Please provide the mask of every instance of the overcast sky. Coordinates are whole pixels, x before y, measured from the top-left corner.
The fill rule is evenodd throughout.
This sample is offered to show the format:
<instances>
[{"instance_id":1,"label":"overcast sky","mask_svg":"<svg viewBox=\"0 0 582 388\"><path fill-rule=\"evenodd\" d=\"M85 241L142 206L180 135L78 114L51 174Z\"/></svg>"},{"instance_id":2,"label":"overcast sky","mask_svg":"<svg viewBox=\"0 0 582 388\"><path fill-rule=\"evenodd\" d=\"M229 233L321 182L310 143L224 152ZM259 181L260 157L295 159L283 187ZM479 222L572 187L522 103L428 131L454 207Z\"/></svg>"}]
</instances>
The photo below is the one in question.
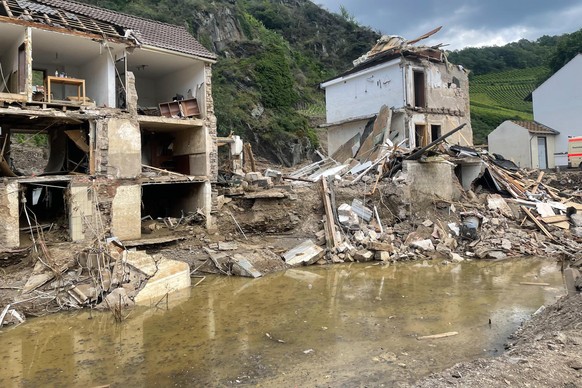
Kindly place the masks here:
<instances>
[{"instance_id":1,"label":"overcast sky","mask_svg":"<svg viewBox=\"0 0 582 388\"><path fill-rule=\"evenodd\" d=\"M367 26L388 35L399 35L407 39L413 39L439 26L443 26L442 30L424 43L429 44L448 43L447 49L458 49L469 46L501 45L524 38L530 40L535 40L544 35L557 35L574 32L582 28L582 1L578 0L338 0L311 0L315 3L333 12L339 13L340 5L343 5L359 24Z\"/></svg>"}]
</instances>

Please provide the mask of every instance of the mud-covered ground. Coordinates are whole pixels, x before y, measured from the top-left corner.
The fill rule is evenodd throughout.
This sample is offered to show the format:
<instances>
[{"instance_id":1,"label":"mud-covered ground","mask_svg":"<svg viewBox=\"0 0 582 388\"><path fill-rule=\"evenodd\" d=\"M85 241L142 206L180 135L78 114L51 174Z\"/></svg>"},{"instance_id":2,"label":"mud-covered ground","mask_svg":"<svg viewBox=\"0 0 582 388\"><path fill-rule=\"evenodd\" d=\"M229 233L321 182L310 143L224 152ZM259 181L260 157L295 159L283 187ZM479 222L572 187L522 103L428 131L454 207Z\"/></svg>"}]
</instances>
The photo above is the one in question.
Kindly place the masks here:
<instances>
[{"instance_id":1,"label":"mud-covered ground","mask_svg":"<svg viewBox=\"0 0 582 388\"><path fill-rule=\"evenodd\" d=\"M582 293L562 299L535 316L508 340L508 349L501 357L481 359L471 362L458 364L444 371L419 381L415 386L420 387L498 387L502 386L531 387L560 387L569 388L582 387Z\"/></svg>"}]
</instances>

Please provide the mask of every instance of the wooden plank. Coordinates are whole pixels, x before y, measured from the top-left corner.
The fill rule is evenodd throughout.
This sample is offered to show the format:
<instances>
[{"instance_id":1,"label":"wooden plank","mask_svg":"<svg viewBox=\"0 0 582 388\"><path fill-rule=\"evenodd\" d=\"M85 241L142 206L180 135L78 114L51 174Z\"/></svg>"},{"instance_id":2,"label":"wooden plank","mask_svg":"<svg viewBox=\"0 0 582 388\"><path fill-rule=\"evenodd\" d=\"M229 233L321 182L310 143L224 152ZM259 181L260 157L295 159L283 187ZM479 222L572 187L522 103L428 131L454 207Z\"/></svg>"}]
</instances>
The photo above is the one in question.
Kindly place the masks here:
<instances>
[{"instance_id":1,"label":"wooden plank","mask_svg":"<svg viewBox=\"0 0 582 388\"><path fill-rule=\"evenodd\" d=\"M570 228L570 223L567 221L562 221L564 222L560 222L552 224L552 225L565 230L569 230Z\"/></svg>"},{"instance_id":2,"label":"wooden plank","mask_svg":"<svg viewBox=\"0 0 582 388\"><path fill-rule=\"evenodd\" d=\"M520 285L524 285L539 286L550 286L550 284L549 283L545 283L529 282L520 282Z\"/></svg>"},{"instance_id":3,"label":"wooden plank","mask_svg":"<svg viewBox=\"0 0 582 388\"><path fill-rule=\"evenodd\" d=\"M540 183L543 177L545 172L543 171L541 171L538 176L538 177L535 182L532 190L532 194L536 194L537 191Z\"/></svg>"},{"instance_id":4,"label":"wooden plank","mask_svg":"<svg viewBox=\"0 0 582 388\"><path fill-rule=\"evenodd\" d=\"M385 130L388 120L391 116L391 109L385 105L383 105L380 110L378 115L374 123L372 132L368 136L363 142L356 156L360 161L372 160L371 155L375 148L379 144L383 144Z\"/></svg>"},{"instance_id":5,"label":"wooden plank","mask_svg":"<svg viewBox=\"0 0 582 388\"><path fill-rule=\"evenodd\" d=\"M327 180L325 177L321 181L321 190L325 212L325 220L327 225L326 230L326 240L328 248L332 249L336 247L337 243L335 233L335 224L333 214L333 210L331 206L331 202L328 194L329 190Z\"/></svg>"},{"instance_id":6,"label":"wooden plank","mask_svg":"<svg viewBox=\"0 0 582 388\"><path fill-rule=\"evenodd\" d=\"M457 332L449 332L445 333L443 333L431 335L424 336L418 337L416 338L420 340L429 339L437 339L449 337L454 336L460 334Z\"/></svg>"},{"instance_id":7,"label":"wooden plank","mask_svg":"<svg viewBox=\"0 0 582 388\"><path fill-rule=\"evenodd\" d=\"M536 219L528 208L524 206L520 206L520 207L524 212L538 227L547 237L553 240L553 235Z\"/></svg>"},{"instance_id":8,"label":"wooden plank","mask_svg":"<svg viewBox=\"0 0 582 388\"><path fill-rule=\"evenodd\" d=\"M556 216L542 217L542 221L548 224L552 224L566 221L566 222L570 219L565 215L554 215Z\"/></svg>"},{"instance_id":9,"label":"wooden plank","mask_svg":"<svg viewBox=\"0 0 582 388\"><path fill-rule=\"evenodd\" d=\"M567 207L573 207L577 210L581 210L582 212L582 204L573 202L567 202L563 204Z\"/></svg>"},{"instance_id":10,"label":"wooden plank","mask_svg":"<svg viewBox=\"0 0 582 388\"><path fill-rule=\"evenodd\" d=\"M331 157L338 162L342 163L349 159L354 157L357 153L360 147L361 134L358 132L349 140L341 146L333 153Z\"/></svg>"}]
</instances>

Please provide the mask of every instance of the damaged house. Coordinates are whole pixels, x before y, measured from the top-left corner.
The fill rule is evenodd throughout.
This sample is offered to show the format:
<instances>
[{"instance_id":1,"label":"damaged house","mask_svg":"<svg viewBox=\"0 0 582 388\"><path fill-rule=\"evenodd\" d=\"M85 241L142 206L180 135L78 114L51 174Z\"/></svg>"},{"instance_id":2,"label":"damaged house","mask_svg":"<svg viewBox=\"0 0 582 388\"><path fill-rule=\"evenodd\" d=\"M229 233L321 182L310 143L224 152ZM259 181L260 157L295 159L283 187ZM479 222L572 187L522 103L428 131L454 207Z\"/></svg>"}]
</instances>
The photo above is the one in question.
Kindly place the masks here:
<instances>
[{"instance_id":1,"label":"damaged house","mask_svg":"<svg viewBox=\"0 0 582 388\"><path fill-rule=\"evenodd\" d=\"M448 63L444 51L438 47L414 46L415 43L437 32L440 28L413 41L408 41L396 36L383 36L371 51L355 61L353 68L321 84L326 96L326 122L323 126L328 128L328 151L330 156L342 151L342 158L356 156L356 152L363 141L382 106L388 106L391 111L391 120L389 124L389 140L394 144L403 143L410 148L423 147L462 124L466 124L464 128L449 137L448 142L465 146L472 145L472 131L470 123L468 74L462 67ZM353 152L346 155L345 146Z\"/></svg>"},{"instance_id":2,"label":"damaged house","mask_svg":"<svg viewBox=\"0 0 582 388\"><path fill-rule=\"evenodd\" d=\"M209 224L212 195L211 185L217 174L216 149L216 123L211 92L211 67L217 58L192 37L185 28L127 15L72 1L58 0L1 0L0 5L0 211L0 247L19 247L23 229L57 225L73 241L91 241L98 237L114 236L122 240L141 239L141 218L197 216L197 222ZM35 172L22 167L15 150L21 138L43 139L49 145L46 166L35 166Z\"/></svg>"}]
</instances>

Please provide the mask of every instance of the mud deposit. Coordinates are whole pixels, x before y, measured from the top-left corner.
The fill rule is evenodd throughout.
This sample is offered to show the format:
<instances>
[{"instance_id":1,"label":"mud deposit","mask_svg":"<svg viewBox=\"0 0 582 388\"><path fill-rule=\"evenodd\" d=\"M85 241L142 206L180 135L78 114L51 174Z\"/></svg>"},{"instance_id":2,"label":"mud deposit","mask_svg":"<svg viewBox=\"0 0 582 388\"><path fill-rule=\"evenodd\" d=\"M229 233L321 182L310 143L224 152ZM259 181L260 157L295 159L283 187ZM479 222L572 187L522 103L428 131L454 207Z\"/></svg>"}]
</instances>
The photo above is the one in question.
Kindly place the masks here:
<instances>
[{"instance_id":1,"label":"mud deposit","mask_svg":"<svg viewBox=\"0 0 582 388\"><path fill-rule=\"evenodd\" d=\"M210 277L185 294L170 296L168 307L163 300L156 308L132 310L122 324L116 324L111 314L86 312L53 315L32 320L17 328L4 330L0 335L0 387L39 386L232 386L249 384L263 386L388 386L411 382L459 362L500 354L509 334L542 305L552 303L564 292L559 266L553 262L529 258L504 262L474 262L443 266L438 264L364 265L341 265L295 269L254 280L239 278ZM455 336L430 340L417 337L446 332L459 332ZM520 282L546 283L550 286L524 285Z\"/></svg>"}]
</instances>

